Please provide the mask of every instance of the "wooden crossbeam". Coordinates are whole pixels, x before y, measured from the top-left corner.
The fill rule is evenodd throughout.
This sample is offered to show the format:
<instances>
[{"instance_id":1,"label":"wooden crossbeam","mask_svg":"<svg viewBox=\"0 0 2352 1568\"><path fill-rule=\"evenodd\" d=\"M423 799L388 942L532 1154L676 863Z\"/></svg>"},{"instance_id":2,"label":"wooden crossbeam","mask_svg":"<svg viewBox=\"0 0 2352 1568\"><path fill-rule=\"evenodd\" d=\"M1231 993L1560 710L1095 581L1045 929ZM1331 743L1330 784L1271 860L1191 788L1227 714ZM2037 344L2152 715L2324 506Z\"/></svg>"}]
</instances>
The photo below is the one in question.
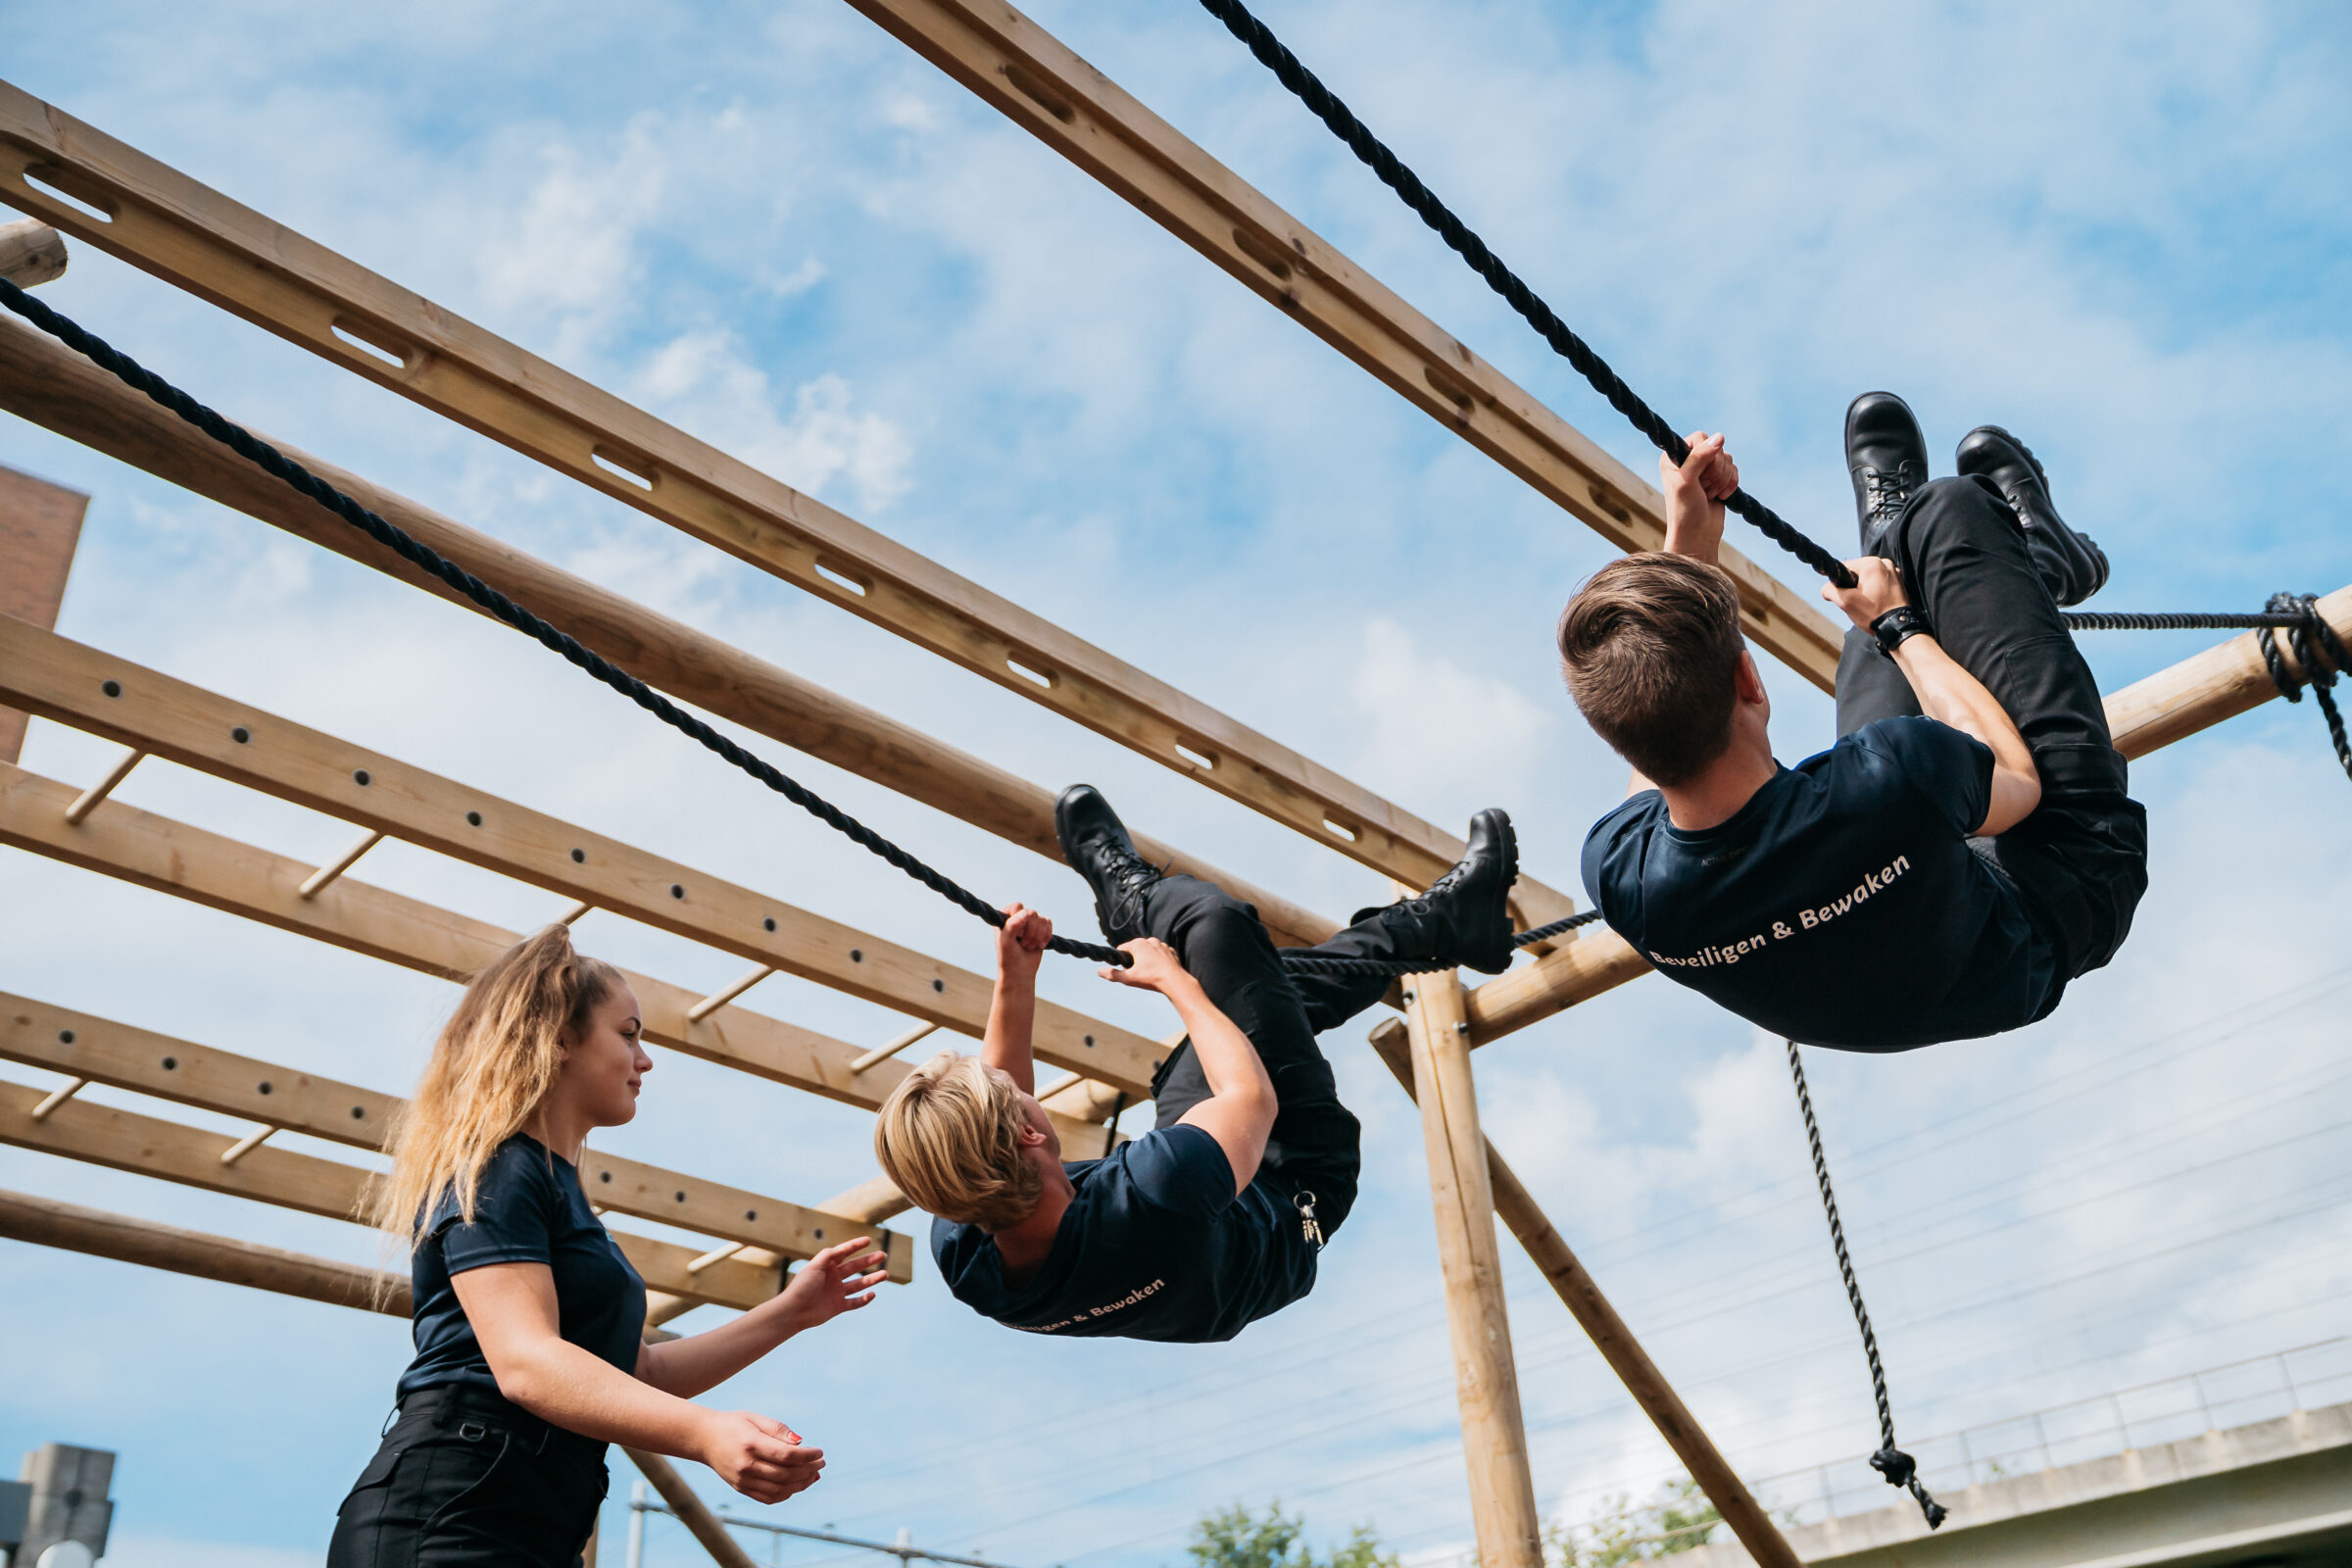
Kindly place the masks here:
<instances>
[{"instance_id":1,"label":"wooden crossbeam","mask_svg":"<svg viewBox=\"0 0 2352 1568\"><path fill-rule=\"evenodd\" d=\"M699 631L270 436L282 453L602 654L674 697L879 784L1060 863L1051 792ZM479 607L436 577L429 577L62 345L14 318L0 318L0 409L479 613ZM1255 907L1278 943L1310 946L1337 931L1338 923L1151 837L1138 835L1138 850L1153 862L1211 881Z\"/></svg>"},{"instance_id":2,"label":"wooden crossbeam","mask_svg":"<svg viewBox=\"0 0 2352 1568\"><path fill-rule=\"evenodd\" d=\"M71 641L28 623L0 617L0 701L404 840L977 1037L985 1028L993 986L989 979L701 872ZM1144 1096L1161 1052L1151 1039L1042 1001L1037 1008L1037 1053L1042 1058Z\"/></svg>"},{"instance_id":3,"label":"wooden crossbeam","mask_svg":"<svg viewBox=\"0 0 2352 1568\"><path fill-rule=\"evenodd\" d=\"M2257 634L2248 631L2105 697L2105 711L2117 750L2135 760L2278 698L2278 694L2260 652ZM1485 983L1468 993L1467 1016L1473 1044L1485 1044L1535 1023L1649 971L1650 964L1613 932L1595 927L1585 938ZM2352 642L2352 586L2321 597L2316 608L2340 636ZM2302 675L2283 635L2278 640L2289 671Z\"/></svg>"},{"instance_id":4,"label":"wooden crossbeam","mask_svg":"<svg viewBox=\"0 0 2352 1568\"><path fill-rule=\"evenodd\" d=\"M13 1192L0 1192L0 1237L274 1293L406 1318L413 1312L410 1280L392 1272L253 1244Z\"/></svg>"},{"instance_id":5,"label":"wooden crossbeam","mask_svg":"<svg viewBox=\"0 0 2352 1568\"><path fill-rule=\"evenodd\" d=\"M38 1122L29 1114L41 1091L0 1080L0 1143L336 1219L356 1221L372 1173L350 1165L270 1146L260 1147L232 1165L222 1165L219 1155L235 1139L170 1121L76 1099ZM781 1287L782 1269L774 1263L760 1266L739 1257L694 1274L688 1267L698 1250L616 1230L614 1239L651 1289L699 1301L747 1308L772 1296Z\"/></svg>"},{"instance_id":6,"label":"wooden crossbeam","mask_svg":"<svg viewBox=\"0 0 2352 1568\"><path fill-rule=\"evenodd\" d=\"M1769 1568L1800 1568L1799 1561L1768 1514L1697 1422L1524 1186L1482 1133L1479 1137L1494 1206L1571 1313L1756 1563ZM1419 1101L1422 1047L1400 1020L1386 1019L1371 1031L1370 1042L1408 1095Z\"/></svg>"},{"instance_id":7,"label":"wooden crossbeam","mask_svg":"<svg viewBox=\"0 0 2352 1568\"><path fill-rule=\"evenodd\" d=\"M1463 841L904 546L146 156L10 84L0 83L0 199L66 231L1020 694L1396 879L1423 887L1460 858ZM1519 905L1537 924L1573 910L1567 897L1523 877ZM26 180L27 172L108 215L96 219Z\"/></svg>"},{"instance_id":8,"label":"wooden crossbeam","mask_svg":"<svg viewBox=\"0 0 2352 1568\"><path fill-rule=\"evenodd\" d=\"M121 803L108 801L77 826L67 826L62 813L77 793L71 787L12 765L0 764L0 843L444 979L462 982L520 939L513 932L346 876L309 901L298 893L311 865ZM642 1005L645 1037L658 1045L873 1111L909 1067L887 1061L858 1074L849 1068L864 1052L853 1045L738 1006L695 1024L685 1018L698 991L624 970ZM1055 1127L1074 1158L1102 1153L1105 1131L1064 1114Z\"/></svg>"},{"instance_id":9,"label":"wooden crossbeam","mask_svg":"<svg viewBox=\"0 0 2352 1568\"><path fill-rule=\"evenodd\" d=\"M211 1048L13 994L0 993L0 1057L377 1152L403 1102L398 1097ZM583 1188L598 1206L802 1258L857 1234L867 1221L785 1201L588 1149L577 1162ZM912 1277L913 1249L909 1237L884 1232L875 1239L888 1249L890 1278L904 1284ZM239 1161L260 1145L240 1144Z\"/></svg>"},{"instance_id":10,"label":"wooden crossbeam","mask_svg":"<svg viewBox=\"0 0 2352 1568\"><path fill-rule=\"evenodd\" d=\"M1658 550L1663 544L1663 497L1646 482L1031 21L1002 0L850 0L851 4L968 89L1377 378L1622 550ZM1727 547L1721 563L1739 585L1746 635L1825 691L1833 691L1842 634L1808 597Z\"/></svg>"}]
</instances>

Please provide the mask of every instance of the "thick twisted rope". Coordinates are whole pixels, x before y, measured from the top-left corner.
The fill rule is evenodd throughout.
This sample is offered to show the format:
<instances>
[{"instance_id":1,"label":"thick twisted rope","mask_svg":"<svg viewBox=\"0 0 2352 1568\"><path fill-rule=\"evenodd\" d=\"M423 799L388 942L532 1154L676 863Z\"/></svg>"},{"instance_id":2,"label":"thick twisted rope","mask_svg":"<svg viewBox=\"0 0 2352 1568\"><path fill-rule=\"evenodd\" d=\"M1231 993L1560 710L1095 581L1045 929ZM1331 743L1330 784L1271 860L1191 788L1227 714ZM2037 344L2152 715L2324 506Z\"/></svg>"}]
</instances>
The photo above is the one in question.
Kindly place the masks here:
<instances>
[{"instance_id":1,"label":"thick twisted rope","mask_svg":"<svg viewBox=\"0 0 2352 1568\"><path fill-rule=\"evenodd\" d=\"M1917 1500L1932 1531L1939 1526L1948 1514L1918 1479L1916 1460L1897 1446L1888 1391L1877 1341L1855 1275L1827 1166L1822 1140L1796 1042L1789 1040L1787 1045L1788 1060L1841 1278L1859 1328L1871 1375L1883 1446L1871 1455L1869 1462L1891 1485L1908 1489Z\"/></svg>"},{"instance_id":2,"label":"thick twisted rope","mask_svg":"<svg viewBox=\"0 0 2352 1568\"><path fill-rule=\"evenodd\" d=\"M7 280L0 277L0 304L427 573L443 581L505 623L536 641L971 915L999 928L1004 924L1004 913L797 782L649 686L288 458ZM1054 952L1124 968L1133 961L1117 949L1055 936L1049 943Z\"/></svg>"},{"instance_id":3,"label":"thick twisted rope","mask_svg":"<svg viewBox=\"0 0 2352 1568\"><path fill-rule=\"evenodd\" d=\"M1459 256L1613 407L1646 438L1679 465L1689 457L1689 444L1590 347L1382 142L1238 0L1201 0L1202 7L1218 20ZM1747 519L1768 538L1842 588L1854 587L1856 579L1840 560L1741 488L1726 501L1728 509Z\"/></svg>"}]
</instances>

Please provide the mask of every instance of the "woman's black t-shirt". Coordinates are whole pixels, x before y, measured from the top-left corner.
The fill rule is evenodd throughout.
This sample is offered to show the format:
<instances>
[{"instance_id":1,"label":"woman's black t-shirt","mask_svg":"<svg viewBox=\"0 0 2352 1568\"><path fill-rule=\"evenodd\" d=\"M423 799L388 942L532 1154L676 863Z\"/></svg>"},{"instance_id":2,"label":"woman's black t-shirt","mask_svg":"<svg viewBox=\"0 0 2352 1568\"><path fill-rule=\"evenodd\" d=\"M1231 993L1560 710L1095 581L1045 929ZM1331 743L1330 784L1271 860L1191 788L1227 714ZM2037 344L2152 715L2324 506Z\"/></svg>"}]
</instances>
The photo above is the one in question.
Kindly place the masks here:
<instances>
[{"instance_id":1,"label":"woman's black t-shirt","mask_svg":"<svg viewBox=\"0 0 2352 1568\"><path fill-rule=\"evenodd\" d=\"M562 1338L633 1375L641 1350L647 1307L645 1284L589 1206L572 1164L519 1133L497 1148L482 1171L472 1224L462 1223L454 1190L438 1201L412 1257L416 1356L397 1385L400 1397L438 1386L466 1385L496 1392L496 1382L453 1288L451 1276L487 1265L522 1262L545 1263L554 1275Z\"/></svg>"}]
</instances>

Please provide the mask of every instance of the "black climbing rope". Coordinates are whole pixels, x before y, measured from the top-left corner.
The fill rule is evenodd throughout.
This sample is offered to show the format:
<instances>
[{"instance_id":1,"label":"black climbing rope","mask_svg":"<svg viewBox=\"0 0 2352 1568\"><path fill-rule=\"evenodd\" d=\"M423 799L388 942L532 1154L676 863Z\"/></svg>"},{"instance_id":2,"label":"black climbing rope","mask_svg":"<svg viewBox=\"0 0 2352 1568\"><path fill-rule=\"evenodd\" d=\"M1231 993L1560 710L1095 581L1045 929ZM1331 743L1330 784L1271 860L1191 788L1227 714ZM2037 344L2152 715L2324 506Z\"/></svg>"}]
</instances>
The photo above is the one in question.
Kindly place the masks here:
<instances>
[{"instance_id":1,"label":"black climbing rope","mask_svg":"<svg viewBox=\"0 0 2352 1568\"><path fill-rule=\"evenodd\" d=\"M1462 259L1646 438L1680 465L1689 457L1689 444L1590 347L1312 74L1238 0L1200 0L1206 11L1216 18ZM1842 588L1854 587L1856 579L1841 561L1741 488L1725 505L1756 526L1768 538Z\"/></svg>"},{"instance_id":2,"label":"black climbing rope","mask_svg":"<svg viewBox=\"0 0 2352 1568\"><path fill-rule=\"evenodd\" d=\"M1650 407L1448 208L1239 0L1200 0L1204 7L1432 229L1649 441L1680 465L1689 455L1688 443ZM2352 776L2352 754L2330 690L2334 673L2312 662L2302 650L2317 639L2343 671L2342 643L2312 608L2309 597L2276 596L2267 612L2254 614L2078 612L2063 613L2071 630L2263 629L2264 651L2275 682L2289 701L2299 701L2303 683L2286 671L2272 646L2272 632L2292 630L2297 660L2307 672L2346 773ZM1773 541L1842 589L1854 586L1855 577L1837 557L1741 488L1724 503Z\"/></svg>"},{"instance_id":3,"label":"black climbing rope","mask_svg":"<svg viewBox=\"0 0 2352 1568\"><path fill-rule=\"evenodd\" d=\"M1003 912L808 790L629 673L546 621L234 423L51 309L9 280L0 277L0 304L411 563L460 592L504 622L530 637L975 917L1001 928L1006 919ZM1068 956L1123 967L1133 960L1117 949L1055 936L1050 948Z\"/></svg>"},{"instance_id":4,"label":"black climbing rope","mask_svg":"<svg viewBox=\"0 0 2352 1568\"><path fill-rule=\"evenodd\" d=\"M1811 1102L1797 1043L1788 1041L1788 1055L1839 1271L1860 1332L1870 1371L1883 1445L1868 1460L1890 1485L1907 1488L1919 1502L1931 1530L1940 1527L1948 1511L1935 1500L1918 1478L1916 1460L1897 1446L1886 1377L1877 1341L1853 1268L1832 1186L1815 1110Z\"/></svg>"},{"instance_id":5,"label":"black climbing rope","mask_svg":"<svg viewBox=\"0 0 2352 1568\"><path fill-rule=\"evenodd\" d=\"M1388 960L1320 955L1290 949L1280 952L1285 967L1298 972L1396 977L1434 972L1446 966L1430 959ZM1514 949L1528 947L1600 919L1600 910L1590 909L1516 934L1511 938Z\"/></svg>"},{"instance_id":6,"label":"black climbing rope","mask_svg":"<svg viewBox=\"0 0 2352 1568\"><path fill-rule=\"evenodd\" d=\"M2289 703L2300 703L2302 690L2308 685L2326 721L2336 756L2348 778L2352 778L2352 749L2332 689L2338 673L2352 670L2345 643L2316 609L2317 595L2275 594L2267 607L2272 613L2299 612L2299 618L2289 627L2289 647L2302 673L2300 678L2284 664L2274 628L2266 627L2258 632L2258 644L2275 686Z\"/></svg>"}]
</instances>

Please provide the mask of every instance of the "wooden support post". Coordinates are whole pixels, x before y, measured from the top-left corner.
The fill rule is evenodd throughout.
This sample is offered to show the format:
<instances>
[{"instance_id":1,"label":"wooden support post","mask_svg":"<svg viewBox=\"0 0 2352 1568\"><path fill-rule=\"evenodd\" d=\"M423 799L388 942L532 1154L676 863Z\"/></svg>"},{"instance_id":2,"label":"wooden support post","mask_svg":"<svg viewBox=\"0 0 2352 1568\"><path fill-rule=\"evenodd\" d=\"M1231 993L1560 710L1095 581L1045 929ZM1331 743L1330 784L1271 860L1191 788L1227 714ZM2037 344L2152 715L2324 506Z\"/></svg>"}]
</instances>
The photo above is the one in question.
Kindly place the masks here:
<instances>
[{"instance_id":1,"label":"wooden support post","mask_svg":"<svg viewBox=\"0 0 2352 1568\"><path fill-rule=\"evenodd\" d=\"M1530 1470L1483 1139L1480 1131L1460 986L1452 973L1412 976L1407 989L1411 1063L1421 1108L1457 1384L1462 1435L1481 1568L1543 1568L1541 1527Z\"/></svg>"},{"instance_id":2,"label":"wooden support post","mask_svg":"<svg viewBox=\"0 0 2352 1568\"><path fill-rule=\"evenodd\" d=\"M22 288L30 288L54 279L66 271L69 260L65 239L54 227L34 218L0 224L0 275Z\"/></svg>"},{"instance_id":3,"label":"wooden support post","mask_svg":"<svg viewBox=\"0 0 2352 1568\"><path fill-rule=\"evenodd\" d=\"M646 1450L624 1446L623 1451L648 1478L670 1510L722 1568L759 1568L755 1561L727 1532L723 1524L689 1486L668 1459Z\"/></svg>"},{"instance_id":4,"label":"wooden support post","mask_svg":"<svg viewBox=\"0 0 2352 1568\"><path fill-rule=\"evenodd\" d=\"M415 767L20 621L0 619L0 700L311 808L326 811L424 848L577 898L664 930L978 1037L984 1029L994 986L980 975L626 844ZM1039 1058L1143 1097L1163 1052L1149 1038L1043 1001L1037 1007L1035 1048Z\"/></svg>"},{"instance_id":5,"label":"wooden support post","mask_svg":"<svg viewBox=\"0 0 2352 1568\"><path fill-rule=\"evenodd\" d=\"M555 366L240 205L10 84L0 83L0 199L252 321L1144 755L1333 849L1419 887L1445 872L1463 854L1463 841L1080 638ZM1523 876L1518 901L1538 924L1574 907L1566 898ZM52 188L76 190L111 217L101 221L24 178L34 168Z\"/></svg>"},{"instance_id":6,"label":"wooden support post","mask_svg":"<svg viewBox=\"0 0 2352 1568\"><path fill-rule=\"evenodd\" d=\"M64 827L61 813L75 792L71 787L0 762L0 843L449 980L462 982L520 939L516 933L348 878L316 900L300 900L297 888L311 866L115 801L104 804L78 830ZM847 1069L859 1048L740 1007L696 1025L683 1016L699 993L639 973L623 972L645 1007L645 1037L656 1044L848 1103L874 1110L907 1069L886 1064L855 1077ZM1072 1159L1102 1153L1105 1131L1063 1110L1055 1125Z\"/></svg>"},{"instance_id":7,"label":"wooden support post","mask_svg":"<svg viewBox=\"0 0 2352 1568\"><path fill-rule=\"evenodd\" d=\"M1760 1568L1801 1568L1799 1561L1772 1520L1715 1446L1520 1181L1482 1135L1485 1162L1496 1210L1592 1341ZM1409 1095L1416 1095L1417 1055L1405 1025L1391 1019L1372 1030L1372 1045Z\"/></svg>"}]
</instances>

